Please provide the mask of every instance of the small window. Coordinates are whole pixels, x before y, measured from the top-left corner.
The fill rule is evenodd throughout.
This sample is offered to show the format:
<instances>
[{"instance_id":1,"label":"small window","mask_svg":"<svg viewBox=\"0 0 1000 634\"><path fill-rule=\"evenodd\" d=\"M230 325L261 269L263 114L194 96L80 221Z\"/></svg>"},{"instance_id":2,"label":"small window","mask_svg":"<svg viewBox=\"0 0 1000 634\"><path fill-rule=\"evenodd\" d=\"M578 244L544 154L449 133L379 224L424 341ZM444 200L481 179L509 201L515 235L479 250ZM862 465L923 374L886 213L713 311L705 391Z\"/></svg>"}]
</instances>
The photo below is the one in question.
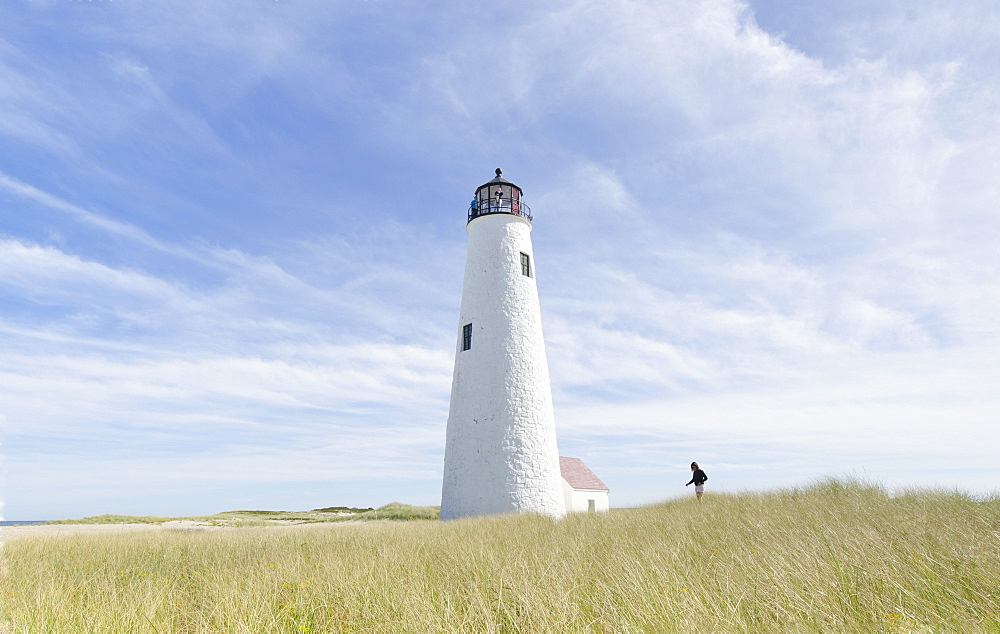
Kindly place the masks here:
<instances>
[{"instance_id":1,"label":"small window","mask_svg":"<svg viewBox=\"0 0 1000 634\"><path fill-rule=\"evenodd\" d=\"M472 323L463 326L462 335L462 352L471 349L472 333Z\"/></svg>"},{"instance_id":2,"label":"small window","mask_svg":"<svg viewBox=\"0 0 1000 634\"><path fill-rule=\"evenodd\" d=\"M526 276L531 277L531 267L530 256L522 251L520 254L521 262L521 266L522 274Z\"/></svg>"},{"instance_id":3,"label":"small window","mask_svg":"<svg viewBox=\"0 0 1000 634\"><path fill-rule=\"evenodd\" d=\"M596 500L592 499L588 499L588 512L592 513L596 512Z\"/></svg>"}]
</instances>

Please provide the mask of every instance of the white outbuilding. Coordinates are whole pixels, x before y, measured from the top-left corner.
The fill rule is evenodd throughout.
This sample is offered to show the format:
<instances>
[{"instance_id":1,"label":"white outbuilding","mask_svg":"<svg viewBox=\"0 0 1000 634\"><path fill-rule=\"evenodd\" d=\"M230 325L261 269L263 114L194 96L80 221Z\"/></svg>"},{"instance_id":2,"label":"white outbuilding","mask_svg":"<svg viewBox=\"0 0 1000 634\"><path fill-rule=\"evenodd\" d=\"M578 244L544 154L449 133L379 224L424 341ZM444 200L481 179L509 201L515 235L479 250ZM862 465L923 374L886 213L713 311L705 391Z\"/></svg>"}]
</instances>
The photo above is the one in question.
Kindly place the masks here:
<instances>
[{"instance_id":1,"label":"white outbuilding","mask_svg":"<svg viewBox=\"0 0 1000 634\"><path fill-rule=\"evenodd\" d=\"M559 456L560 468L567 512L605 512L609 510L609 489L581 459Z\"/></svg>"}]
</instances>

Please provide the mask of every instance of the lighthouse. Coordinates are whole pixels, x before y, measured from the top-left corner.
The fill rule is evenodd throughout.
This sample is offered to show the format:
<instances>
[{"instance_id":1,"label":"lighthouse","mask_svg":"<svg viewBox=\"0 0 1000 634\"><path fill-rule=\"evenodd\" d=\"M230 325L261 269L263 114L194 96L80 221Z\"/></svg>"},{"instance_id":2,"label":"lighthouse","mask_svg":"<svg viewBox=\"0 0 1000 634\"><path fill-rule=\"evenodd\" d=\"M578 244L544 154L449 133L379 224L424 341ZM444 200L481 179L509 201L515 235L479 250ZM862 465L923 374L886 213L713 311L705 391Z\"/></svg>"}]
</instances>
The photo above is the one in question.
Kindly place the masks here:
<instances>
[{"instance_id":1,"label":"lighthouse","mask_svg":"<svg viewBox=\"0 0 1000 634\"><path fill-rule=\"evenodd\" d=\"M561 518L566 512L557 446L551 388L543 338L536 280L536 264L531 240L532 214L523 201L521 188L504 178L498 167L495 178L478 187L468 211L468 242L445 451L441 511L441 520L514 512L537 513Z\"/></svg>"}]
</instances>

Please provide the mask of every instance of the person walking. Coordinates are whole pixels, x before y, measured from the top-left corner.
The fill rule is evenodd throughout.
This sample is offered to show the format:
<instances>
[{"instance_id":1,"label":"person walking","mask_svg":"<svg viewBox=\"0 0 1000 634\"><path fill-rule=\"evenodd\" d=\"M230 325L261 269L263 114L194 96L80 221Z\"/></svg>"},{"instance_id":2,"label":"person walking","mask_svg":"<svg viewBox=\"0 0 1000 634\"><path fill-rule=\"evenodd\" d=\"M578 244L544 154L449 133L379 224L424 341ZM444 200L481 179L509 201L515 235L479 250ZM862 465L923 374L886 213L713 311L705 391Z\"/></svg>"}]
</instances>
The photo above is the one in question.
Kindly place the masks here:
<instances>
[{"instance_id":1,"label":"person walking","mask_svg":"<svg viewBox=\"0 0 1000 634\"><path fill-rule=\"evenodd\" d=\"M684 486L688 486L693 483L695 487L696 496L699 501L702 497L704 490L704 485L708 478L704 471L699 466L697 462L691 462L691 469L693 473L693 478Z\"/></svg>"}]
</instances>

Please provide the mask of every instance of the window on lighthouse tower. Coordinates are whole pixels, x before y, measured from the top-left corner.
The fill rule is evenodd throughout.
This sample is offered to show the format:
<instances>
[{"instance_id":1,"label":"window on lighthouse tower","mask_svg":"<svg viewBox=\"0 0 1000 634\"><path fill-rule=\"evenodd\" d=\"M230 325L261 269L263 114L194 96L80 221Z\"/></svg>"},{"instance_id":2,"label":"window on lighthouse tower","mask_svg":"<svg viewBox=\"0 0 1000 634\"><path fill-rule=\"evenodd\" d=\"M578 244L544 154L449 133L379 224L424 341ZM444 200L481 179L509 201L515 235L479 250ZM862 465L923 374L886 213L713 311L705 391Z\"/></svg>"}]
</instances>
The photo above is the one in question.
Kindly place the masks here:
<instances>
[{"instance_id":1,"label":"window on lighthouse tower","mask_svg":"<svg viewBox=\"0 0 1000 634\"><path fill-rule=\"evenodd\" d=\"M530 258L529 254L522 252L520 254L522 274L528 277L531 277L531 267Z\"/></svg>"},{"instance_id":2,"label":"window on lighthouse tower","mask_svg":"<svg viewBox=\"0 0 1000 634\"><path fill-rule=\"evenodd\" d=\"M471 349L472 333L472 323L463 326L462 335L462 345L461 350L464 351Z\"/></svg>"}]
</instances>

